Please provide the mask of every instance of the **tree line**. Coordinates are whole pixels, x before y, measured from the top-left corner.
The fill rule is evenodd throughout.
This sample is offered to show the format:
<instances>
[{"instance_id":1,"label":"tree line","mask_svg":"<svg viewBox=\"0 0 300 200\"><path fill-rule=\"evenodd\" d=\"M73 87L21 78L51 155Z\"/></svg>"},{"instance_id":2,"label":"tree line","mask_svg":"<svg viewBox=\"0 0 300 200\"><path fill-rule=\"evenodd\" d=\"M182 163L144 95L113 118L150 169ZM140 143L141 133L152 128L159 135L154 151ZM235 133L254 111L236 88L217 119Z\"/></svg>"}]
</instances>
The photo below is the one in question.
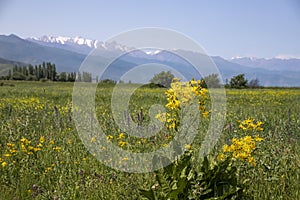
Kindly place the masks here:
<instances>
[{"instance_id":1,"label":"tree line","mask_svg":"<svg viewBox=\"0 0 300 200\"><path fill-rule=\"evenodd\" d=\"M245 74L238 74L238 75L231 78L229 82L226 79L226 83L224 86L227 88L234 88L238 89L247 88L260 88L259 81L257 78L253 79L249 81L245 78ZM154 76L150 81L150 83L158 85L161 85L165 87L170 87L171 84L174 77L174 76L170 71L164 72L166 71L163 71L159 73L154 75ZM220 79L218 75L219 74L210 74L202 79L201 86L205 88L209 87L210 88L218 88L222 86Z\"/></svg>"},{"instance_id":2,"label":"tree line","mask_svg":"<svg viewBox=\"0 0 300 200\"><path fill-rule=\"evenodd\" d=\"M92 74L87 72L63 72L57 73L55 64L48 62L44 62L38 65L19 66L15 65L10 71L9 69L8 75L0 77L0 80L16 80L39 81L49 81L70 82L74 82L77 78L77 81L82 82L92 82ZM246 88L257 88L261 87L258 79L254 79L248 82L244 74L239 74L239 75L232 77L229 82L226 79L226 83L224 86L227 88L235 88L239 89ZM169 87L174 77L171 71L163 71L155 75L149 82L156 85L160 85L164 87ZM203 78L201 83L203 87L217 88L222 86L220 79L218 74L212 74ZM106 79L99 82L98 77L97 76L95 80L96 82L111 83L117 84L114 80Z\"/></svg>"},{"instance_id":3,"label":"tree line","mask_svg":"<svg viewBox=\"0 0 300 200\"><path fill-rule=\"evenodd\" d=\"M77 72L62 72L58 73L56 70L56 65L49 62L43 62L42 64L36 65L20 66L15 65L12 69L8 71L8 75L0 77L0 79L5 80L18 80L39 81L51 81L70 82L74 82L77 77L77 81L86 82L92 82L92 74L87 72L81 72L83 73Z\"/></svg>"}]
</instances>

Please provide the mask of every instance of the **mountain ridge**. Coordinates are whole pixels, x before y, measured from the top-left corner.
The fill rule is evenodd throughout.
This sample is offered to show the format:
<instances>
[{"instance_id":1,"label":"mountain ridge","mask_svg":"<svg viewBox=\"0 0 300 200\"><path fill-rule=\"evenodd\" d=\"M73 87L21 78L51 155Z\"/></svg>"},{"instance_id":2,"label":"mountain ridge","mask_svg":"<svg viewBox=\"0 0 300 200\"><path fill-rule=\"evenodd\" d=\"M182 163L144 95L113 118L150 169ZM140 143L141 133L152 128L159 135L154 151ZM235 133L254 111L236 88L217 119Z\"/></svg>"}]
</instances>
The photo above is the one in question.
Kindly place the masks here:
<instances>
[{"instance_id":1,"label":"mountain ridge","mask_svg":"<svg viewBox=\"0 0 300 200\"><path fill-rule=\"evenodd\" d=\"M106 59L111 58L131 50L128 56L123 57L113 64L112 72L116 74L108 78L116 78L125 71L131 69L135 66L147 63L155 62L169 66L171 66L185 74L190 78L194 74L192 68L186 62L182 62L182 58L178 58L167 51L147 50L135 50L131 47L127 47L116 42L104 43L98 40L91 40L80 37L61 37L45 36L40 40L36 38L23 39L12 34L8 36L4 35L0 35L0 57L5 59L25 63L40 64L42 61L56 63L58 71L77 71L88 54L95 49L100 52L100 57L96 60L100 63ZM262 85L267 86L300 86L300 59L288 59L290 60L276 59L243 58L225 59L219 56L211 56L211 58L219 69L223 78L223 82L240 73L244 73L249 80L256 78L260 80ZM181 51L195 57L203 56L198 53L182 50L175 50L174 52ZM290 66L285 66L286 62ZM96 43L101 45L96 46Z\"/></svg>"},{"instance_id":2,"label":"mountain ridge","mask_svg":"<svg viewBox=\"0 0 300 200\"><path fill-rule=\"evenodd\" d=\"M87 55L93 50L95 49L107 51L119 51L123 52L129 50L130 50L130 48L123 45L118 44L114 42L109 43L100 41L95 39L88 39L78 36L74 37L58 36L44 36L40 37L32 37L26 38L26 40L47 46L60 48L71 51L75 51L75 52Z\"/></svg>"}]
</instances>

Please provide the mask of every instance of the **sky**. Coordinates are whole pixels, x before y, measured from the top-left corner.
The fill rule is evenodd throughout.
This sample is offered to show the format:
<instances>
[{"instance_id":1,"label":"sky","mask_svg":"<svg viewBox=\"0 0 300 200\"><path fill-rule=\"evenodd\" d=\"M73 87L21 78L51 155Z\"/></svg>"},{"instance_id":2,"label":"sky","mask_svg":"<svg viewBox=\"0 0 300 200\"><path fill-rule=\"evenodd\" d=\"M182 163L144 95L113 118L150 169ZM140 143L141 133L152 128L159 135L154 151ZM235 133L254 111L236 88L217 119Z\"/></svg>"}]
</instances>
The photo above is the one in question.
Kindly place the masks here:
<instances>
[{"instance_id":1,"label":"sky","mask_svg":"<svg viewBox=\"0 0 300 200\"><path fill-rule=\"evenodd\" d=\"M32 37L39 37L44 35L55 36L79 36L90 39L97 39L103 41L122 32L133 29L145 27L158 27L172 29L186 35L194 40L203 47L208 54L228 58L239 56L266 58L277 57L281 58L300 57L300 0L198 0L100 0L89 0L85 1L63 0L0 0L0 34L15 34L23 38Z\"/></svg>"}]
</instances>

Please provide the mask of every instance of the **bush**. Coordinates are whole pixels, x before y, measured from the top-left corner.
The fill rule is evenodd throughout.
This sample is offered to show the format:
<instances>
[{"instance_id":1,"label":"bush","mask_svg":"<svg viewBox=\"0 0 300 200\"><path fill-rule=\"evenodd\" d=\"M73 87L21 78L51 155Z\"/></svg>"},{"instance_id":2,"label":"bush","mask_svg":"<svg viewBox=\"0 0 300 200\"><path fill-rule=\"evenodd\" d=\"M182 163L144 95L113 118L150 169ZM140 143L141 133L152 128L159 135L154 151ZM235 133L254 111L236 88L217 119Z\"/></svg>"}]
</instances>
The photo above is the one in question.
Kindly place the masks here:
<instances>
[{"instance_id":1,"label":"bush","mask_svg":"<svg viewBox=\"0 0 300 200\"><path fill-rule=\"evenodd\" d=\"M240 74L236 76L235 75L232 79L231 77L230 83L230 87L233 88L239 89L246 88L247 86L247 82L248 82L245 78L245 74Z\"/></svg>"},{"instance_id":2,"label":"bush","mask_svg":"<svg viewBox=\"0 0 300 200\"><path fill-rule=\"evenodd\" d=\"M26 80L27 78L24 74L17 72L16 71L13 75L12 79L15 80Z\"/></svg>"},{"instance_id":3,"label":"bush","mask_svg":"<svg viewBox=\"0 0 300 200\"><path fill-rule=\"evenodd\" d=\"M32 75L29 75L26 79L26 80L31 81L37 81L38 80L36 76Z\"/></svg>"},{"instance_id":4,"label":"bush","mask_svg":"<svg viewBox=\"0 0 300 200\"><path fill-rule=\"evenodd\" d=\"M249 82L248 87L251 88L259 88L260 87L259 82L260 81L256 78L257 79L253 79Z\"/></svg>"},{"instance_id":5,"label":"bush","mask_svg":"<svg viewBox=\"0 0 300 200\"><path fill-rule=\"evenodd\" d=\"M159 74L155 74L153 78L150 80L150 84L151 83L162 85L165 87L170 87L171 84L174 77L174 76L171 72L171 71L166 72L164 71L160 72Z\"/></svg>"}]
</instances>

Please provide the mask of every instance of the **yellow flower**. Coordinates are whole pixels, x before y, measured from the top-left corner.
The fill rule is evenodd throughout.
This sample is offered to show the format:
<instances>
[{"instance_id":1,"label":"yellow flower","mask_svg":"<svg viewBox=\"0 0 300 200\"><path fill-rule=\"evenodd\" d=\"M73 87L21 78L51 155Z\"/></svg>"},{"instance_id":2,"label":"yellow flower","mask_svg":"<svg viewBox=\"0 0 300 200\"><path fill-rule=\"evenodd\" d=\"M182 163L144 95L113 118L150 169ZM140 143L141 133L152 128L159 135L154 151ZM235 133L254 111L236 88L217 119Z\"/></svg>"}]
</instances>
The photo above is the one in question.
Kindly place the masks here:
<instances>
[{"instance_id":1,"label":"yellow flower","mask_svg":"<svg viewBox=\"0 0 300 200\"><path fill-rule=\"evenodd\" d=\"M96 142L96 138L94 137L92 137L91 140L92 143Z\"/></svg>"},{"instance_id":2,"label":"yellow flower","mask_svg":"<svg viewBox=\"0 0 300 200\"><path fill-rule=\"evenodd\" d=\"M172 122L171 124L167 126L169 129L175 129L176 127L176 126L175 122Z\"/></svg>"},{"instance_id":3,"label":"yellow flower","mask_svg":"<svg viewBox=\"0 0 300 200\"><path fill-rule=\"evenodd\" d=\"M202 112L202 116L204 117L208 117L209 113L210 112L204 111L206 112Z\"/></svg>"},{"instance_id":4,"label":"yellow flower","mask_svg":"<svg viewBox=\"0 0 300 200\"><path fill-rule=\"evenodd\" d=\"M224 161L225 155L221 153L221 154L218 155L218 159L222 161L223 159Z\"/></svg>"},{"instance_id":5,"label":"yellow flower","mask_svg":"<svg viewBox=\"0 0 300 200\"><path fill-rule=\"evenodd\" d=\"M184 148L188 150L192 149L192 146L188 144L187 144L183 147L186 147Z\"/></svg>"},{"instance_id":6,"label":"yellow flower","mask_svg":"<svg viewBox=\"0 0 300 200\"><path fill-rule=\"evenodd\" d=\"M265 130L264 129L260 127L257 127L256 130L261 131Z\"/></svg>"},{"instance_id":7,"label":"yellow flower","mask_svg":"<svg viewBox=\"0 0 300 200\"><path fill-rule=\"evenodd\" d=\"M165 122L166 120L166 113L160 113L156 115L155 118L159 120L161 122Z\"/></svg>"},{"instance_id":8,"label":"yellow flower","mask_svg":"<svg viewBox=\"0 0 300 200\"><path fill-rule=\"evenodd\" d=\"M2 164L2 167L4 167L8 164L6 162L2 162L1 166Z\"/></svg>"},{"instance_id":9,"label":"yellow flower","mask_svg":"<svg viewBox=\"0 0 300 200\"><path fill-rule=\"evenodd\" d=\"M253 157L249 157L248 159L248 163L253 164L251 165L256 166L256 162L254 158Z\"/></svg>"},{"instance_id":10,"label":"yellow flower","mask_svg":"<svg viewBox=\"0 0 300 200\"><path fill-rule=\"evenodd\" d=\"M118 139L121 139L125 137L123 133L120 133L118 137Z\"/></svg>"},{"instance_id":11,"label":"yellow flower","mask_svg":"<svg viewBox=\"0 0 300 200\"><path fill-rule=\"evenodd\" d=\"M244 130L254 130L261 131L264 129L260 127L262 126L261 125L264 123L260 121L256 121L256 123L254 122L255 120L250 118L243 121L239 121L238 119L238 123L240 123L239 128L240 128Z\"/></svg>"},{"instance_id":12,"label":"yellow flower","mask_svg":"<svg viewBox=\"0 0 300 200\"><path fill-rule=\"evenodd\" d=\"M194 80L194 77L191 81L190 79L190 84L193 85L197 85L197 81Z\"/></svg>"},{"instance_id":13,"label":"yellow flower","mask_svg":"<svg viewBox=\"0 0 300 200\"><path fill-rule=\"evenodd\" d=\"M10 153L14 154L12 153L17 153L19 151L15 149L10 149L10 151L9 149Z\"/></svg>"},{"instance_id":14,"label":"yellow flower","mask_svg":"<svg viewBox=\"0 0 300 200\"><path fill-rule=\"evenodd\" d=\"M113 139L113 136L112 135L108 135L107 138L107 140L109 140Z\"/></svg>"},{"instance_id":15,"label":"yellow flower","mask_svg":"<svg viewBox=\"0 0 300 200\"><path fill-rule=\"evenodd\" d=\"M260 142L261 141L264 139L260 137L256 137L255 140L256 141Z\"/></svg>"},{"instance_id":16,"label":"yellow flower","mask_svg":"<svg viewBox=\"0 0 300 200\"><path fill-rule=\"evenodd\" d=\"M123 141L121 141L117 144L122 147L126 145L127 143Z\"/></svg>"},{"instance_id":17,"label":"yellow flower","mask_svg":"<svg viewBox=\"0 0 300 200\"><path fill-rule=\"evenodd\" d=\"M40 143L44 143L45 139L42 135L40 138Z\"/></svg>"},{"instance_id":18,"label":"yellow flower","mask_svg":"<svg viewBox=\"0 0 300 200\"><path fill-rule=\"evenodd\" d=\"M51 167L47 167L44 172L44 174L48 173L51 169Z\"/></svg>"},{"instance_id":19,"label":"yellow flower","mask_svg":"<svg viewBox=\"0 0 300 200\"><path fill-rule=\"evenodd\" d=\"M126 157L122 158L123 162L124 161L130 160Z\"/></svg>"},{"instance_id":20,"label":"yellow flower","mask_svg":"<svg viewBox=\"0 0 300 200\"><path fill-rule=\"evenodd\" d=\"M256 126L261 126L263 123L264 122L258 121L256 124Z\"/></svg>"},{"instance_id":21,"label":"yellow flower","mask_svg":"<svg viewBox=\"0 0 300 200\"><path fill-rule=\"evenodd\" d=\"M7 145L6 143L7 147L14 147L16 145L12 143L7 143Z\"/></svg>"},{"instance_id":22,"label":"yellow flower","mask_svg":"<svg viewBox=\"0 0 300 200\"><path fill-rule=\"evenodd\" d=\"M226 152L230 152L231 150L231 149L226 143L223 147L223 151Z\"/></svg>"},{"instance_id":23,"label":"yellow flower","mask_svg":"<svg viewBox=\"0 0 300 200\"><path fill-rule=\"evenodd\" d=\"M166 143L162 144L163 147L167 147L168 145L168 143Z\"/></svg>"},{"instance_id":24,"label":"yellow flower","mask_svg":"<svg viewBox=\"0 0 300 200\"><path fill-rule=\"evenodd\" d=\"M253 122L253 119L250 118L245 120L241 123L245 124L249 124Z\"/></svg>"},{"instance_id":25,"label":"yellow flower","mask_svg":"<svg viewBox=\"0 0 300 200\"><path fill-rule=\"evenodd\" d=\"M3 155L5 156L3 157L10 157L12 155L7 153Z\"/></svg>"},{"instance_id":26,"label":"yellow flower","mask_svg":"<svg viewBox=\"0 0 300 200\"><path fill-rule=\"evenodd\" d=\"M244 152L240 152L242 153L238 153L233 157L238 158L242 160L245 160L248 156L249 155Z\"/></svg>"},{"instance_id":27,"label":"yellow flower","mask_svg":"<svg viewBox=\"0 0 300 200\"><path fill-rule=\"evenodd\" d=\"M27 152L27 150L24 144L21 144L21 151L23 152Z\"/></svg>"},{"instance_id":28,"label":"yellow flower","mask_svg":"<svg viewBox=\"0 0 300 200\"><path fill-rule=\"evenodd\" d=\"M245 128L241 123L239 126L240 129L247 130L246 126Z\"/></svg>"},{"instance_id":29,"label":"yellow flower","mask_svg":"<svg viewBox=\"0 0 300 200\"><path fill-rule=\"evenodd\" d=\"M61 150L61 147L57 146L58 147L55 147L52 149L58 152L62 151Z\"/></svg>"},{"instance_id":30,"label":"yellow flower","mask_svg":"<svg viewBox=\"0 0 300 200\"><path fill-rule=\"evenodd\" d=\"M34 148L34 150L33 148L34 152L40 151L42 149L40 148Z\"/></svg>"},{"instance_id":31,"label":"yellow flower","mask_svg":"<svg viewBox=\"0 0 300 200\"><path fill-rule=\"evenodd\" d=\"M22 139L20 141L26 145L30 144L32 142L26 139L27 138L22 137Z\"/></svg>"}]
</instances>

